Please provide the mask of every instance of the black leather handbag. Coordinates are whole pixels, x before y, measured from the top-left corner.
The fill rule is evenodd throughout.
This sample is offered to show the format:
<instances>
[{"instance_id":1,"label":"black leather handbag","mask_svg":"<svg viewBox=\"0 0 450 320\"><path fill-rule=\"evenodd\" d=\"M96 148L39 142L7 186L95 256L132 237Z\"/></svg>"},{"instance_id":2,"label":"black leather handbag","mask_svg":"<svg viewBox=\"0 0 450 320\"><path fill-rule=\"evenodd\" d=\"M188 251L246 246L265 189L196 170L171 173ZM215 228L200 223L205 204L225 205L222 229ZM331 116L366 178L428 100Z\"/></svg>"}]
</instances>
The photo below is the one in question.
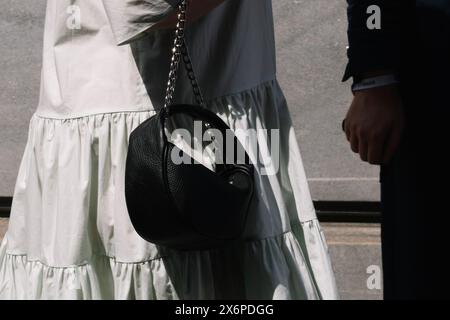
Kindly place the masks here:
<instances>
[{"instance_id":1,"label":"black leather handbag","mask_svg":"<svg viewBox=\"0 0 450 320\"><path fill-rule=\"evenodd\" d=\"M172 159L171 154L182 154L181 150L167 138L166 128L167 122L175 116L202 122L204 131L214 129L221 133L223 137L230 137L230 128L214 113L205 108L201 92L195 77L185 41L184 34L186 11L186 2L182 1L178 8L179 12L176 33L164 108L141 124L130 134L125 176L125 198L131 222L139 235L146 240L157 245L179 250L195 250L210 249L224 246L242 238L253 193L254 186L253 167L244 149L245 161L237 161L238 149L243 147L232 133L233 153L232 157L227 157L224 142L222 151L227 161L215 164L214 171L198 163L177 163ZM182 58L197 101L197 105L187 104L172 105L178 69Z\"/></svg>"}]
</instances>

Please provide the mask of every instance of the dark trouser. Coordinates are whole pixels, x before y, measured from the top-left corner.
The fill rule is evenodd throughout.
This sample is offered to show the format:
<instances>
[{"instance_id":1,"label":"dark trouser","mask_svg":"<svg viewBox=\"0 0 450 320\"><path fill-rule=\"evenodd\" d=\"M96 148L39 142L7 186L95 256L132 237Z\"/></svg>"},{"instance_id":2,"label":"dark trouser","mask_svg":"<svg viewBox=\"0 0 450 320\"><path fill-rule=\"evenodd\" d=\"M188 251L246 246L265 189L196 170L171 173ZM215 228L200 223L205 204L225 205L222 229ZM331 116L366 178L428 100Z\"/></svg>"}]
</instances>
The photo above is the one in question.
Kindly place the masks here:
<instances>
[{"instance_id":1,"label":"dark trouser","mask_svg":"<svg viewBox=\"0 0 450 320\"><path fill-rule=\"evenodd\" d=\"M402 145L391 164L383 167L381 175L382 187L382 236L384 287L385 299L441 299L450 298L450 270L449 266L450 224L450 212L448 205L450 199L449 172L450 165L448 157L450 122L449 118L450 104L450 5L450 1L418 0L411 3L416 7L414 16L417 24L408 26L414 39L404 51L399 72L401 78L400 85L407 117L407 131Z\"/></svg>"},{"instance_id":2,"label":"dark trouser","mask_svg":"<svg viewBox=\"0 0 450 320\"><path fill-rule=\"evenodd\" d=\"M407 136L403 144L397 153L391 164L382 167L381 174L382 196L382 249L384 284L384 299L450 299L450 270L449 266L450 224L450 211L447 206L450 196L448 173L449 164L447 160L448 154L446 150L450 145L444 137L448 135L443 128L437 129L442 123L437 119L428 127L424 121L423 131Z\"/></svg>"}]
</instances>

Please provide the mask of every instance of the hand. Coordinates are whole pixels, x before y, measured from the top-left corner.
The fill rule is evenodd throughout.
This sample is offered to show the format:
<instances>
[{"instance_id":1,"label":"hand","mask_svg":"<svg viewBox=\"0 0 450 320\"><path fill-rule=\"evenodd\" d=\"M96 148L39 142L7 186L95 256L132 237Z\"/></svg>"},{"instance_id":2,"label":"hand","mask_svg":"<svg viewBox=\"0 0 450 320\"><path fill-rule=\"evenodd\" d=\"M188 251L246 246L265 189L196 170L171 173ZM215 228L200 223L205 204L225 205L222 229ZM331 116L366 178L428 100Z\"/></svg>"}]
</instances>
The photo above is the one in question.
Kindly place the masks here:
<instances>
[{"instance_id":1,"label":"hand","mask_svg":"<svg viewBox=\"0 0 450 320\"><path fill-rule=\"evenodd\" d=\"M355 92L354 98L346 117L344 125L344 129L348 140L350 142L352 151L359 154L362 160L371 164L377 164L388 163L392 158L400 143L405 124L405 120L402 102L400 95L396 86L392 85L365 90Z\"/></svg>"}]
</instances>

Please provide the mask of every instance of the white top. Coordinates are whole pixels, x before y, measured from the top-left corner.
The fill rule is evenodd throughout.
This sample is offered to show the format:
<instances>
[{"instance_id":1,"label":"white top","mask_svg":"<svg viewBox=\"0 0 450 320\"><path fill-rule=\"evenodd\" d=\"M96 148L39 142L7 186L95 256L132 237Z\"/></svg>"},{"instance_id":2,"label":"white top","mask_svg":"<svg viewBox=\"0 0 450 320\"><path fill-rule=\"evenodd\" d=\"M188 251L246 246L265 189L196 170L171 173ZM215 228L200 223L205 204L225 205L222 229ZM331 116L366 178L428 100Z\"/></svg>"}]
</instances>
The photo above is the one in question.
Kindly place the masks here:
<instances>
[{"instance_id":1,"label":"white top","mask_svg":"<svg viewBox=\"0 0 450 320\"><path fill-rule=\"evenodd\" d=\"M154 32L133 42L131 50L129 45L117 46L113 44L127 42L174 10L170 3L174 0L145 0L141 1L127 0L48 0L45 29L41 92L37 115L54 118L68 118L108 112L151 110L161 105L167 80L173 33L173 29ZM186 37L194 67L205 98L210 99L252 88L261 83L275 78L275 52L271 0L228 0L206 16L189 26ZM181 99L185 102L193 96L187 80L181 72L181 82L177 88L175 100Z\"/></svg>"}]
</instances>

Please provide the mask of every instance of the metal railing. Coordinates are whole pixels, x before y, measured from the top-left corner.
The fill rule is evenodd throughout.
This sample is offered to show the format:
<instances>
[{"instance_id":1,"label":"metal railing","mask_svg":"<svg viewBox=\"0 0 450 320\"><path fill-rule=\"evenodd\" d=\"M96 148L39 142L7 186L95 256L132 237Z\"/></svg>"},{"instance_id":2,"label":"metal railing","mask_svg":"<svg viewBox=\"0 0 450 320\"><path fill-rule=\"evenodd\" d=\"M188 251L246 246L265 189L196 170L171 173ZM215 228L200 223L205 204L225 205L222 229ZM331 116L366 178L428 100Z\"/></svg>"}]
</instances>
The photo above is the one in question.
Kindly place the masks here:
<instances>
[{"instance_id":1,"label":"metal railing","mask_svg":"<svg viewBox=\"0 0 450 320\"><path fill-rule=\"evenodd\" d=\"M9 217L10 212L11 208L12 201L12 197L0 197L0 218L5 218Z\"/></svg>"},{"instance_id":2,"label":"metal railing","mask_svg":"<svg viewBox=\"0 0 450 320\"><path fill-rule=\"evenodd\" d=\"M322 222L354 223L378 223L381 221L380 206L380 202L364 202L342 201L315 201L314 203L317 213L318 218ZM12 201L12 197L0 197L0 218L9 218Z\"/></svg>"},{"instance_id":3,"label":"metal railing","mask_svg":"<svg viewBox=\"0 0 450 320\"><path fill-rule=\"evenodd\" d=\"M318 217L321 222L330 222L353 223L381 223L381 206L379 202L364 202L342 201L315 201L314 203Z\"/></svg>"}]
</instances>

